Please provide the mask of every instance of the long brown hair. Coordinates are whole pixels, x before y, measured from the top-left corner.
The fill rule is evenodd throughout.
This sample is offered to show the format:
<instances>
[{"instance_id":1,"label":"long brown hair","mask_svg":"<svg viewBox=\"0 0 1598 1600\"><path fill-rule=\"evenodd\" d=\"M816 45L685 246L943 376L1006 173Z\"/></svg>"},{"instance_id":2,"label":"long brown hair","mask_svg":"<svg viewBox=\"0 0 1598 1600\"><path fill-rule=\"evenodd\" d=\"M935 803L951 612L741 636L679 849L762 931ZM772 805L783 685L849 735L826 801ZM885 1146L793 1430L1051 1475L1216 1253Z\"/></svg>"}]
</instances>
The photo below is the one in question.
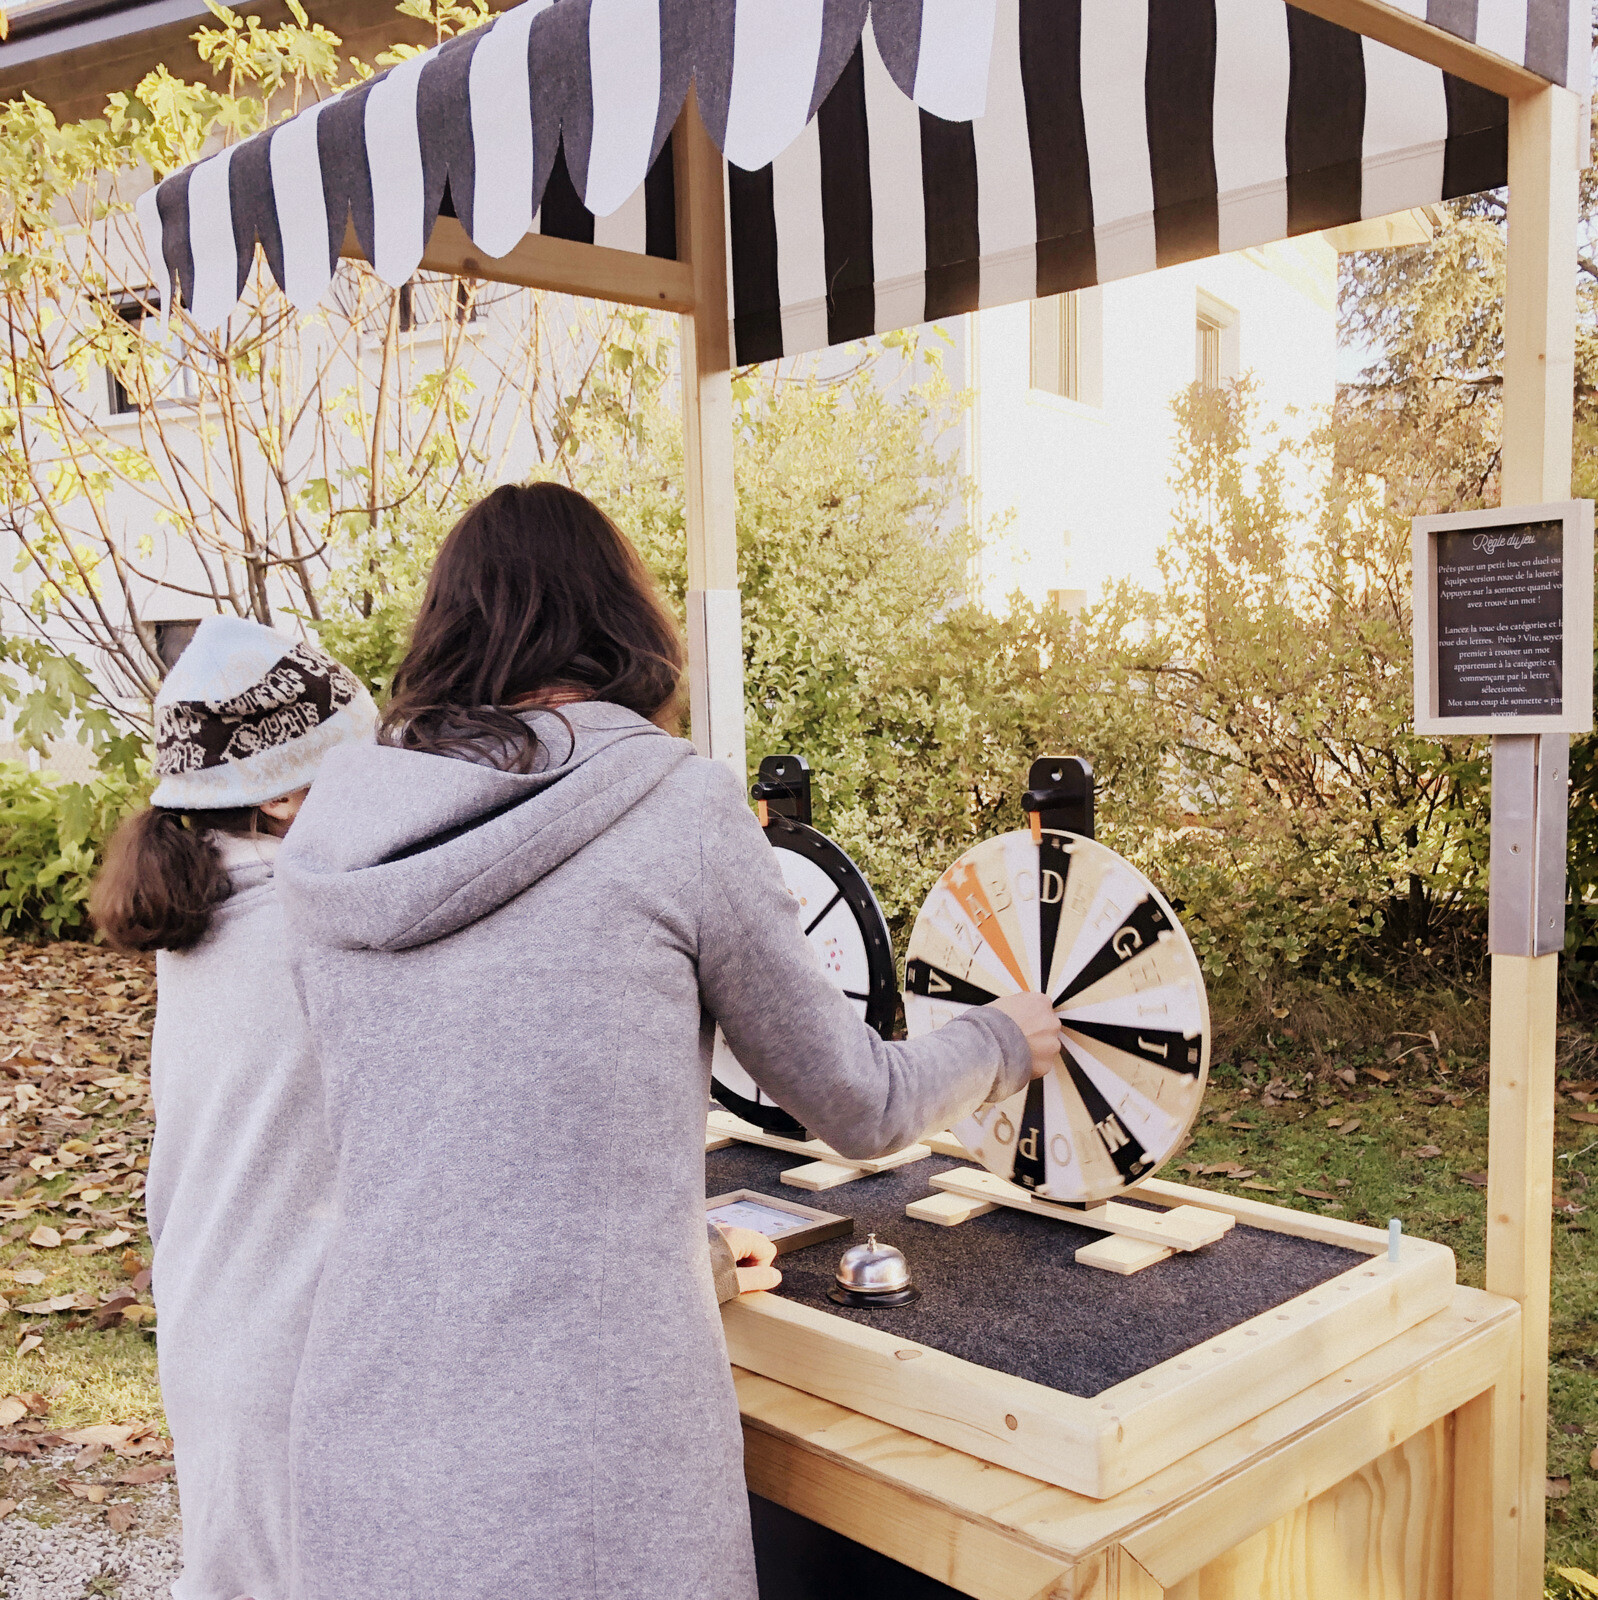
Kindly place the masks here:
<instances>
[{"instance_id":1,"label":"long brown hair","mask_svg":"<svg viewBox=\"0 0 1598 1600\"><path fill-rule=\"evenodd\" d=\"M508 771L530 771L537 751L536 736L512 708L571 698L609 701L665 724L674 720L683 666L683 643L652 579L631 543L591 501L565 486L549 482L497 488L463 515L440 548L379 735L381 741L436 754L491 760Z\"/></svg>"},{"instance_id":2,"label":"long brown hair","mask_svg":"<svg viewBox=\"0 0 1598 1600\"><path fill-rule=\"evenodd\" d=\"M216 907L229 897L231 882L209 831L250 834L260 821L257 807L188 813L149 807L124 821L114 835L90 894L91 921L113 948L129 953L193 948L206 934Z\"/></svg>"}]
</instances>

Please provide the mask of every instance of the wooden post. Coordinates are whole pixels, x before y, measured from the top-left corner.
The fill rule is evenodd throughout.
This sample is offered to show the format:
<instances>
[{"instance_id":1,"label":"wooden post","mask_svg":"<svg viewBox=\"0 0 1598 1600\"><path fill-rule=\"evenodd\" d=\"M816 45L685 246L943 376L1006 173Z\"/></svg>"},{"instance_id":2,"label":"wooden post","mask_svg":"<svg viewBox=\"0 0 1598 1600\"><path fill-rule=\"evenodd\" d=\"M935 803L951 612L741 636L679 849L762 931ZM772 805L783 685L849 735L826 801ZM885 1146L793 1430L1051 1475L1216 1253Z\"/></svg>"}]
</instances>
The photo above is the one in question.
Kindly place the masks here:
<instances>
[{"instance_id":1,"label":"wooden post","mask_svg":"<svg viewBox=\"0 0 1598 1600\"><path fill-rule=\"evenodd\" d=\"M678 247L691 270L694 311L680 317L688 572L687 615L692 736L699 753L731 764L742 782L747 777L743 713L743 668L733 465L731 358L723 160L703 126L692 94L675 130Z\"/></svg>"},{"instance_id":2,"label":"wooden post","mask_svg":"<svg viewBox=\"0 0 1598 1600\"><path fill-rule=\"evenodd\" d=\"M1486 1289L1518 1300L1522 1308L1518 1426L1494 1431L1494 1485L1517 1484L1513 1503L1491 1517L1495 1526L1518 1522L1512 1571L1507 1552L1494 1551L1495 1600L1541 1594L1543 1583L1557 964L1563 933L1566 735L1495 737L1490 929L1491 963L1490 1121ZM1566 90L1550 88L1511 101L1509 129L1509 211L1503 401L1502 503L1506 506L1568 499L1570 493L1574 364L1577 98Z\"/></svg>"}]
</instances>

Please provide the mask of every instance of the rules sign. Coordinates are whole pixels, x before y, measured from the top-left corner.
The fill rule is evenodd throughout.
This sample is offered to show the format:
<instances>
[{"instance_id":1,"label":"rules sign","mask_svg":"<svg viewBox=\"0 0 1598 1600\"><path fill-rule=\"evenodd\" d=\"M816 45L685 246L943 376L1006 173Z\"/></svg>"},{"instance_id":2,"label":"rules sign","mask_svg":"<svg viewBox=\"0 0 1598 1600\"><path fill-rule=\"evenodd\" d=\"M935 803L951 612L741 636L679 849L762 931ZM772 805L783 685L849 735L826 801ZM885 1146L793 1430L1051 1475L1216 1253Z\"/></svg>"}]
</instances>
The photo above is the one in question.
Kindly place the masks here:
<instances>
[{"instance_id":1,"label":"rules sign","mask_svg":"<svg viewBox=\"0 0 1598 1600\"><path fill-rule=\"evenodd\" d=\"M1591 729L1593 553L1591 502L1574 503L1416 519L1414 530L1416 728L1421 733L1576 732Z\"/></svg>"}]
</instances>

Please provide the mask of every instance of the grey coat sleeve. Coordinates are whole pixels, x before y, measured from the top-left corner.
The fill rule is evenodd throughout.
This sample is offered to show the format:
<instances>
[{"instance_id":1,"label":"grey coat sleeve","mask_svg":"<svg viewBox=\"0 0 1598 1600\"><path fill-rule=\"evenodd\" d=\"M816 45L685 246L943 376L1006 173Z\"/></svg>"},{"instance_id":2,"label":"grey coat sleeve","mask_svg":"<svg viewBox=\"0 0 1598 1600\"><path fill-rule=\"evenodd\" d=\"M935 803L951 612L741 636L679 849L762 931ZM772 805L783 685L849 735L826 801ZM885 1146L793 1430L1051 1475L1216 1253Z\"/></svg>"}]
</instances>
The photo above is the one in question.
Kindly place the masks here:
<instances>
[{"instance_id":1,"label":"grey coat sleeve","mask_svg":"<svg viewBox=\"0 0 1598 1600\"><path fill-rule=\"evenodd\" d=\"M718 1304L725 1304L740 1294L736 1262L729 1243L719 1227L713 1223L707 1223L713 1280Z\"/></svg>"},{"instance_id":2,"label":"grey coat sleeve","mask_svg":"<svg viewBox=\"0 0 1598 1600\"><path fill-rule=\"evenodd\" d=\"M801 931L797 905L786 889L778 864L732 773L718 763L708 775L701 833L702 891L698 952L700 994L742 1066L770 1096L843 1155L864 1159L892 1152L969 1114L980 1105L1008 1097L1024 1088L1030 1077L1030 1051L1019 1025L992 1008L975 1008L931 1034L910 1042L884 1043L822 972Z\"/></svg>"}]
</instances>

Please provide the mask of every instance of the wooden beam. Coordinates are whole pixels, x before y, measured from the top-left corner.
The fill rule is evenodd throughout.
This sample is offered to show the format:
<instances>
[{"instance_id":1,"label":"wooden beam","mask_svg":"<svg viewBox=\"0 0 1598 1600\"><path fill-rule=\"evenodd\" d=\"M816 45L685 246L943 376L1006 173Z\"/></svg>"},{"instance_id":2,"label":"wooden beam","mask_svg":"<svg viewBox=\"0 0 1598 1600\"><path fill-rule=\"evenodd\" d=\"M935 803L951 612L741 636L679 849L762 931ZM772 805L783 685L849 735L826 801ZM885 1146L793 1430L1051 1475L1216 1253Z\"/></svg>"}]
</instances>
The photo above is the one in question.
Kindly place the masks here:
<instances>
[{"instance_id":1,"label":"wooden beam","mask_svg":"<svg viewBox=\"0 0 1598 1600\"><path fill-rule=\"evenodd\" d=\"M1553 88L1511 107L1509 130L1509 217L1504 338L1502 501L1507 505L1566 500L1570 497L1574 371L1577 184L1575 145L1580 102L1569 91Z\"/></svg>"},{"instance_id":2,"label":"wooden beam","mask_svg":"<svg viewBox=\"0 0 1598 1600\"><path fill-rule=\"evenodd\" d=\"M1547 88L1547 82L1536 74L1382 0L1288 0L1294 7L1391 46L1409 55L1428 62L1456 76L1510 98L1536 94Z\"/></svg>"},{"instance_id":3,"label":"wooden beam","mask_svg":"<svg viewBox=\"0 0 1598 1600\"><path fill-rule=\"evenodd\" d=\"M1519 1490L1506 1515L1518 1521L1518 1579L1494 1596L1540 1594L1544 1577L1547 1390L1558 955L1493 954L1491 988L1489 1180L1487 1194L1486 1287L1521 1304L1522 1320L1518 1363L1519 1427L1495 1430L1494 1449L1503 1452L1491 1480L1498 1486L1513 1479ZM1502 502L1507 505L1564 500L1570 495L1575 321L1574 271L1577 217L1576 133L1580 104L1567 90L1549 88L1511 104L1509 130L1510 207L1507 258L1503 411Z\"/></svg>"},{"instance_id":4,"label":"wooden beam","mask_svg":"<svg viewBox=\"0 0 1598 1600\"><path fill-rule=\"evenodd\" d=\"M1518 1519L1515 1514L1517 1496L1519 1401L1518 1340L1510 1353L1506 1378L1454 1413L1453 1600L1491 1600L1516 1594L1518 1555Z\"/></svg>"},{"instance_id":5,"label":"wooden beam","mask_svg":"<svg viewBox=\"0 0 1598 1600\"><path fill-rule=\"evenodd\" d=\"M744 1432L744 1466L749 1490L977 1600L1033 1600L1056 1593L1056 1585L1069 1575L1071 1563L1064 1557L1043 1552L975 1514L953 1510L928 1518L893 1485L869 1476L854 1474L766 1429L747 1426ZM849 1592L852 1585L840 1582L840 1592Z\"/></svg>"},{"instance_id":6,"label":"wooden beam","mask_svg":"<svg viewBox=\"0 0 1598 1600\"><path fill-rule=\"evenodd\" d=\"M741 626L738 580L731 382L731 333L723 159L701 122L692 91L674 132L678 248L691 274L693 314L681 318L688 581L687 613L692 736L699 753L727 762L746 781Z\"/></svg>"},{"instance_id":7,"label":"wooden beam","mask_svg":"<svg viewBox=\"0 0 1598 1600\"><path fill-rule=\"evenodd\" d=\"M426 270L676 312L691 311L694 302L691 272L686 263L536 234L528 234L506 257L489 257L473 244L456 218L438 218L420 264ZM352 226L348 226L340 253L346 259L365 260Z\"/></svg>"}]
</instances>

